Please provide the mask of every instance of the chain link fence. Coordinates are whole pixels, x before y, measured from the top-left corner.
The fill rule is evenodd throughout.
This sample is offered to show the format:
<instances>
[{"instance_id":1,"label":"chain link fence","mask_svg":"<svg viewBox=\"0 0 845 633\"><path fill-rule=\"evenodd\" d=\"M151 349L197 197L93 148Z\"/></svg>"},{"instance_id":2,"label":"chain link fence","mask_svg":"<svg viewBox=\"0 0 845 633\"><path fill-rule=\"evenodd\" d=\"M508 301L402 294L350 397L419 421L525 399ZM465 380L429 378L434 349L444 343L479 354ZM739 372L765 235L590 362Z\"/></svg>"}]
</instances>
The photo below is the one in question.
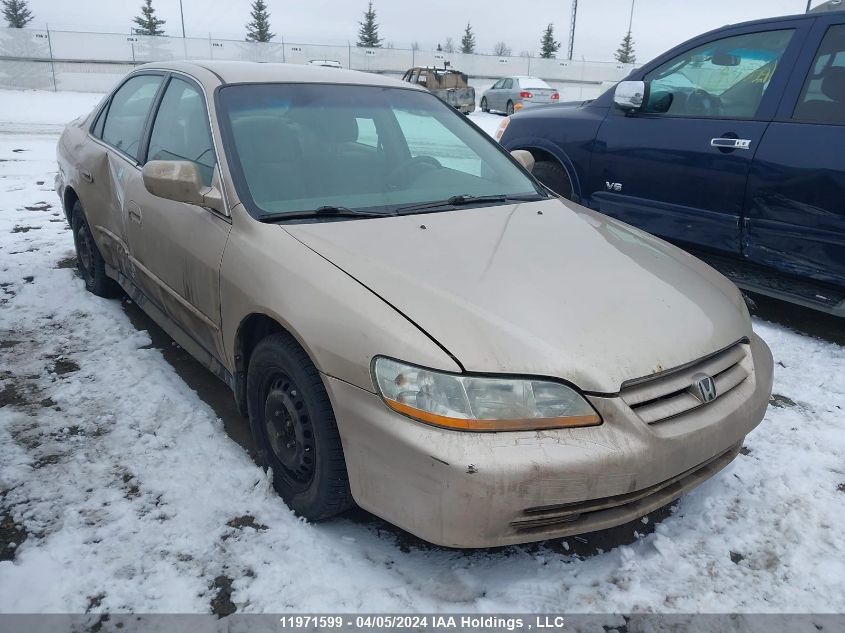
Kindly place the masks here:
<instances>
[{"instance_id":1,"label":"chain link fence","mask_svg":"<svg viewBox=\"0 0 845 633\"><path fill-rule=\"evenodd\" d=\"M533 75L555 84L588 87L597 94L603 86L624 78L634 67L628 64L521 57L512 57L383 48L361 48L354 45L338 46L278 42L263 43L210 38L180 38L48 30L2 28L0 32L0 88L13 88L106 92L135 65L154 61L204 59L308 64L311 60L332 60L349 69L372 72L397 74L415 66L442 66L445 62L474 78L493 78L510 75Z\"/></svg>"}]
</instances>

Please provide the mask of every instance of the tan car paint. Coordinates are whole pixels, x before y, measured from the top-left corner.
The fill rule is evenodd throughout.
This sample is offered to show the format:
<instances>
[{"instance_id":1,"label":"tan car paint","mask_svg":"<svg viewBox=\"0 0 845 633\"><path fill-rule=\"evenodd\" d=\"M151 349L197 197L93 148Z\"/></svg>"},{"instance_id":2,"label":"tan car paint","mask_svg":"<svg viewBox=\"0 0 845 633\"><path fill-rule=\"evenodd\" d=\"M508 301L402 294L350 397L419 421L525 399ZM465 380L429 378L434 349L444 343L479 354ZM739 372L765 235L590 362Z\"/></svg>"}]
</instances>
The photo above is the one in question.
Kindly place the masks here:
<instances>
[{"instance_id":1,"label":"tan car paint","mask_svg":"<svg viewBox=\"0 0 845 633\"><path fill-rule=\"evenodd\" d=\"M350 222L292 225L284 228L408 314L457 358L467 371L564 377L586 391L617 393L623 381L648 375L714 353L752 334L738 290L726 279L703 278L698 272L706 266L681 250L605 216L556 199L546 201L433 214Z\"/></svg>"},{"instance_id":2,"label":"tan car paint","mask_svg":"<svg viewBox=\"0 0 845 633\"><path fill-rule=\"evenodd\" d=\"M332 379L326 380L341 431L353 495L358 505L428 541L452 547L488 547L560 537L615 526L637 518L668 503L713 474L689 482L690 487L670 486L634 506L621 506L589 516L585 521L561 522L530 532L516 531L510 523L525 518L525 509L624 495L668 480L736 447L719 468L730 462L736 455L745 435L757 425L765 412L771 389L773 360L766 345L755 335L751 342L755 371L749 380L707 407L656 427L642 423L619 398L589 397L605 423L596 427L548 431L473 434L439 429L406 418L401 424L377 396Z\"/></svg>"},{"instance_id":3,"label":"tan car paint","mask_svg":"<svg viewBox=\"0 0 845 633\"><path fill-rule=\"evenodd\" d=\"M142 66L187 74L201 83L206 97L225 207L221 213L152 196L143 186L140 166L87 134L94 114L67 127L58 147L60 194L73 190L79 197L109 269L169 333L231 385L243 365L238 346L240 328L254 315L268 316L296 337L321 372L337 418L354 498L361 506L434 543L470 547L522 542L609 527L631 519L672 500L731 462L744 436L762 420L772 383L772 358L767 346L751 332L749 317L737 289L714 270L666 243L571 203L556 200L428 215L303 225L260 224L247 214L232 184L212 95L221 82L291 81L410 86L376 75L312 67L217 62L179 63ZM539 374L562 378L596 394L588 396L605 421L600 427L539 432L463 433L430 427L392 412L375 393L369 366L378 354L441 370ZM719 400L658 426L646 425L616 394L622 382L687 364L747 337L751 377ZM582 502L642 490L662 482L666 487L642 500L591 515L592 519L526 533L515 531L511 522L530 506ZM141 211L142 225L133 227L128 211Z\"/></svg>"}]
</instances>

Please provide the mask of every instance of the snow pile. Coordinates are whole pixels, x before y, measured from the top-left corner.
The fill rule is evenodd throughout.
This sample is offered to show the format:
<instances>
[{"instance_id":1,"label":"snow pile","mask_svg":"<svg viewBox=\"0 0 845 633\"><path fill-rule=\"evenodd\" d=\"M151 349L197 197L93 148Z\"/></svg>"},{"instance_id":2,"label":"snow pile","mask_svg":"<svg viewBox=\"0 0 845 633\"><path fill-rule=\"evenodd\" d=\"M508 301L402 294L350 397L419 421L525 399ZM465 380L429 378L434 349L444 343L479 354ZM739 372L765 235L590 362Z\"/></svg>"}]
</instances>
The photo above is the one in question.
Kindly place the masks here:
<instances>
[{"instance_id":1,"label":"snow pile","mask_svg":"<svg viewBox=\"0 0 845 633\"><path fill-rule=\"evenodd\" d=\"M0 131L6 132L15 131L29 134L39 132L60 133L65 123L81 115L88 113L105 95L97 93L52 92L29 90L0 90Z\"/></svg>"},{"instance_id":2,"label":"snow pile","mask_svg":"<svg viewBox=\"0 0 845 633\"><path fill-rule=\"evenodd\" d=\"M748 437L746 454L668 511L629 530L629 542L595 554L606 535L494 550L462 552L427 546L363 513L312 526L294 517L272 490L267 477L228 435L211 408L176 374L146 333L132 326L120 301L99 299L87 293L72 267L73 241L52 190L56 136L0 134L0 524L13 541L0 548L0 612L187 612L217 612L344 611L614 612L647 611L839 612L845 610L845 433L841 432L845 397L845 348L757 321L754 328L771 344L776 362L775 401L761 427ZM29 93L20 105L50 123L69 116L62 99Z\"/></svg>"}]
</instances>

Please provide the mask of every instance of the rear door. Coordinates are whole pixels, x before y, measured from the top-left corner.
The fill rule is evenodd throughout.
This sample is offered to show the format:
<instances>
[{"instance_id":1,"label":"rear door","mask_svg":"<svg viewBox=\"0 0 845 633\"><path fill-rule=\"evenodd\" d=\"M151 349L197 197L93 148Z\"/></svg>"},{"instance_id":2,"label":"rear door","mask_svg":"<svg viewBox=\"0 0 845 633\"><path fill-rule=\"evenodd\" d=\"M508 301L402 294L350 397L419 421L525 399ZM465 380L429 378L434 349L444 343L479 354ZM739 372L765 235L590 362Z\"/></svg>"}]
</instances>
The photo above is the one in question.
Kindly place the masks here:
<instances>
[{"instance_id":1,"label":"rear door","mask_svg":"<svg viewBox=\"0 0 845 633\"><path fill-rule=\"evenodd\" d=\"M757 153L749 181L748 204L743 249L749 260L790 273L845 287L845 145L845 13L837 13L818 19L792 80L787 90L776 119L770 126ZM835 301L822 292L814 299Z\"/></svg>"},{"instance_id":2,"label":"rear door","mask_svg":"<svg viewBox=\"0 0 845 633\"><path fill-rule=\"evenodd\" d=\"M224 357L220 332L219 266L231 227L230 218L208 208L159 198L147 192L139 170L127 186L125 208L133 277L137 285L143 288L148 299L207 352L219 360ZM205 184L220 187L215 148L212 139L204 94L200 86L189 77L173 74L156 104L142 156L147 160L182 160L196 163Z\"/></svg>"},{"instance_id":3,"label":"rear door","mask_svg":"<svg viewBox=\"0 0 845 633\"><path fill-rule=\"evenodd\" d=\"M740 225L748 174L755 153L782 94L801 44L807 19L729 29L703 43L701 39L646 73L647 100L643 111L629 114L612 107L599 131L588 179L588 190L592 207L674 242L740 255Z\"/></svg>"},{"instance_id":4,"label":"rear door","mask_svg":"<svg viewBox=\"0 0 845 633\"><path fill-rule=\"evenodd\" d=\"M138 158L143 131L152 105L163 80L163 73L144 72L129 77L114 92L98 116L90 134L98 141L83 149L80 156L82 162L79 194L88 220L106 263L126 274L128 269L128 251L126 245L126 228L123 212L128 182L140 171Z\"/></svg>"},{"instance_id":5,"label":"rear door","mask_svg":"<svg viewBox=\"0 0 845 633\"><path fill-rule=\"evenodd\" d=\"M515 82L514 82L513 78L504 78L501 89L497 91L497 102L496 109L500 111L506 111L508 101L514 101L513 95Z\"/></svg>"}]
</instances>

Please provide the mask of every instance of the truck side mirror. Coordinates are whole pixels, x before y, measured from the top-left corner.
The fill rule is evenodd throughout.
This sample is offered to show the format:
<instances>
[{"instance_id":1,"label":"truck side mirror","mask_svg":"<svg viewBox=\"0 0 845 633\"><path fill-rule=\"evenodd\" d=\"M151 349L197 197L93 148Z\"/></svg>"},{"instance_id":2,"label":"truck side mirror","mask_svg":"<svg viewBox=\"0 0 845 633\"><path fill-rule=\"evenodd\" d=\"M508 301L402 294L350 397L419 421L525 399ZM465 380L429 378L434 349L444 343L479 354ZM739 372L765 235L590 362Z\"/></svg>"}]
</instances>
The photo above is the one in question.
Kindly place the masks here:
<instances>
[{"instance_id":1,"label":"truck side mirror","mask_svg":"<svg viewBox=\"0 0 845 633\"><path fill-rule=\"evenodd\" d=\"M646 85L644 81L622 81L617 84L614 94L614 102L616 106L625 111L634 111L642 109L645 103Z\"/></svg>"}]
</instances>

